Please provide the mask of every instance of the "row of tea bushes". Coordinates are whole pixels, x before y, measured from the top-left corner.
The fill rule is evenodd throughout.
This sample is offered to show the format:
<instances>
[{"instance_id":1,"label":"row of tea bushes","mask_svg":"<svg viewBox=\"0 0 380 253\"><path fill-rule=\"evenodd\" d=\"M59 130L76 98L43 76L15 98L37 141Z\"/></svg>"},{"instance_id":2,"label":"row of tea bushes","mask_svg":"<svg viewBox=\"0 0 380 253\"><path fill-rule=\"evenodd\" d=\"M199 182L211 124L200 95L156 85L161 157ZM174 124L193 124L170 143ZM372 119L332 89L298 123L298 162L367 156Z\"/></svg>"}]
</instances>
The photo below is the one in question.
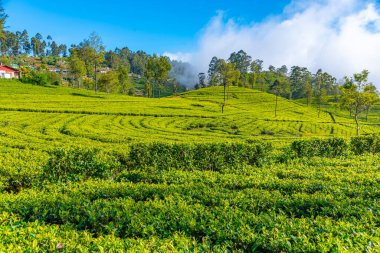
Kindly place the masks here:
<instances>
[{"instance_id":1,"label":"row of tea bushes","mask_svg":"<svg viewBox=\"0 0 380 253\"><path fill-rule=\"evenodd\" d=\"M340 138L318 139L304 140L300 140L292 142L290 149L296 157L311 157L315 156L322 157L338 157L346 155L350 152L352 152L356 155L361 155L365 153L380 153L380 137L376 135L371 136L357 137L352 138L349 143L344 139Z\"/></svg>"},{"instance_id":2,"label":"row of tea bushes","mask_svg":"<svg viewBox=\"0 0 380 253\"><path fill-rule=\"evenodd\" d=\"M231 168L239 169L245 166L262 166L270 157L272 149L271 145L262 143L254 144L228 144L224 143L192 144L177 144L155 143L151 144L139 143L131 146L129 157L130 167L138 169L155 168L161 170L165 170L169 168L190 170L194 169L203 170L222 171Z\"/></svg>"},{"instance_id":3,"label":"row of tea bushes","mask_svg":"<svg viewBox=\"0 0 380 253\"><path fill-rule=\"evenodd\" d=\"M241 170L250 166L260 167L275 162L285 162L292 158L313 157L325 157L329 158L340 157L350 154L360 155L366 153L380 153L380 138L376 136L354 137L349 143L343 139L338 138L324 139L316 139L295 141L278 156L275 155L271 146L263 143L243 144L214 143L204 144L189 144L145 143L132 144L129 148L129 152L123 154L94 148L61 148L52 150L47 154L40 155L34 163L33 158L37 153L33 151L22 159L16 159L18 154L12 153L3 156L0 166L0 191L16 192L26 188L40 187L44 183L61 183L83 181L90 179L114 179L119 177L120 172L127 170L166 170L170 169L230 172L236 170ZM32 162L32 169L19 161Z\"/></svg>"}]
</instances>

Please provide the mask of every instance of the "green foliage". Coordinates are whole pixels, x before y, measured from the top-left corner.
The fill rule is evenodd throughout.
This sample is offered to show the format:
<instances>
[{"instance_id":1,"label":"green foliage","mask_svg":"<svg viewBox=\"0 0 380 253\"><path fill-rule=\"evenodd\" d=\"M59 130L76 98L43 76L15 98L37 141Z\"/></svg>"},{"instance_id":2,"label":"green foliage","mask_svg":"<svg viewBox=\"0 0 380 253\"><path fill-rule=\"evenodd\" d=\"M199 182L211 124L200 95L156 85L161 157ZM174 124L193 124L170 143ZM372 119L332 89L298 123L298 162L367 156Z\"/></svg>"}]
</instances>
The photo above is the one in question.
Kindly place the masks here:
<instances>
[{"instance_id":1,"label":"green foliage","mask_svg":"<svg viewBox=\"0 0 380 253\"><path fill-rule=\"evenodd\" d=\"M355 137L351 139L351 144L350 142L351 150L352 150L354 154L358 155L366 153L380 153L380 137L377 135L373 135L371 136L359 137Z\"/></svg>"},{"instance_id":2,"label":"green foliage","mask_svg":"<svg viewBox=\"0 0 380 253\"><path fill-rule=\"evenodd\" d=\"M75 247L92 247L96 252L98 245L107 249L117 248L134 251L139 244L141 250L157 249L160 244L164 253L171 241L173 251L197 250L201 252L245 252L250 251L285 252L325 252L346 250L356 252L361 252L369 249L375 252L380 248L380 235L377 199L380 161L378 156L370 156L333 159L317 158L295 160L288 164L266 164L260 168L251 167L241 171L230 171L226 173L196 170L142 170L124 171L118 182L107 180L91 180L76 183L47 185L43 188L23 191L16 194L0 194L0 210L7 212L0 215L0 248L9 247L10 242L15 242L23 248L50 249L61 243L69 250Z\"/></svg>"},{"instance_id":3,"label":"green foliage","mask_svg":"<svg viewBox=\"0 0 380 253\"><path fill-rule=\"evenodd\" d=\"M120 169L120 164L115 157L109 156L101 153L96 149L78 148L68 149L59 148L50 152L50 157L46 165L44 166L43 171L42 178L52 182L67 182L82 181L91 178L112 178L115 172Z\"/></svg>"},{"instance_id":4,"label":"green foliage","mask_svg":"<svg viewBox=\"0 0 380 253\"><path fill-rule=\"evenodd\" d=\"M133 145L132 144L129 159L132 167L141 169L150 168L155 168L162 170L170 168L181 169L194 169L218 171L222 171L229 168L236 169L240 169L248 165L260 166L268 159L271 150L271 146L267 144L257 144L253 145L243 144L220 144L216 143L208 144L170 144L158 143L148 144L142 143Z\"/></svg>"},{"instance_id":5,"label":"green foliage","mask_svg":"<svg viewBox=\"0 0 380 253\"><path fill-rule=\"evenodd\" d=\"M338 140L321 140L297 146L304 157L299 157L290 144L294 139L304 141L323 136L338 137L348 139L355 134L355 128L346 117L334 114L334 120L323 111L319 119L317 109L280 98L278 114L274 119L275 96L257 91L236 87L229 87L229 109L227 114L222 115L219 107L225 97L223 87L211 87L158 100L51 86L45 87L22 84L16 81L0 80L1 119L0 126L0 252L52 252L60 249L64 252L293 252L376 252L380 250L380 224L378 199L380 176L378 155L368 154L355 156L351 153L340 155L351 150ZM375 120L363 125L363 133L376 133L379 129ZM370 116L370 120L377 118L375 109Z\"/></svg>"},{"instance_id":6,"label":"green foliage","mask_svg":"<svg viewBox=\"0 0 380 253\"><path fill-rule=\"evenodd\" d=\"M339 157L347 154L348 150L348 145L344 139L340 138L331 138L329 139L323 139L301 140L295 141L291 144L291 148L295 153L297 157L311 157L315 156L326 157Z\"/></svg>"},{"instance_id":7,"label":"green foliage","mask_svg":"<svg viewBox=\"0 0 380 253\"><path fill-rule=\"evenodd\" d=\"M36 85L45 86L49 84L51 84L51 78L48 73L45 72L31 71L27 74L22 76L21 81L25 83L30 83Z\"/></svg>"}]
</instances>

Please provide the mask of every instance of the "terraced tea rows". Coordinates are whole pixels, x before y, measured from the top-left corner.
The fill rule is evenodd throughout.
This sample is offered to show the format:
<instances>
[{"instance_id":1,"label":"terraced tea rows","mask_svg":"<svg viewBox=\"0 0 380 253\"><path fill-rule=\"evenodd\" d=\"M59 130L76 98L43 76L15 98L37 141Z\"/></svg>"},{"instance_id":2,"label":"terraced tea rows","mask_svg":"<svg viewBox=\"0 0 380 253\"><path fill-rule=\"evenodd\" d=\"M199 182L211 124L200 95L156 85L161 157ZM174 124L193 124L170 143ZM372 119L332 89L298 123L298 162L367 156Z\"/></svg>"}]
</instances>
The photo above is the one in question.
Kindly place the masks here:
<instances>
[{"instance_id":1,"label":"terraced tea rows","mask_svg":"<svg viewBox=\"0 0 380 253\"><path fill-rule=\"evenodd\" d=\"M353 122L346 118L335 116L335 124L330 115L323 112L319 118L316 110L298 103L280 99L278 109L278 117L274 118L274 97L268 94L236 87L230 88L229 99L225 114L220 113L220 106L223 96L222 89L218 87L210 88L183 94L171 98L155 99L136 98L114 95L98 94L88 91L59 88L47 88L35 87L15 82L7 83L2 82L0 94L0 113L1 117L0 126L0 142L9 147L33 147L37 148L72 144L101 146L114 145L124 145L132 142L159 141L184 142L245 141L255 139L278 141L289 140L300 137L333 136L351 137L355 134ZM364 125L362 129L363 133L378 133L380 129L377 125Z\"/></svg>"}]
</instances>

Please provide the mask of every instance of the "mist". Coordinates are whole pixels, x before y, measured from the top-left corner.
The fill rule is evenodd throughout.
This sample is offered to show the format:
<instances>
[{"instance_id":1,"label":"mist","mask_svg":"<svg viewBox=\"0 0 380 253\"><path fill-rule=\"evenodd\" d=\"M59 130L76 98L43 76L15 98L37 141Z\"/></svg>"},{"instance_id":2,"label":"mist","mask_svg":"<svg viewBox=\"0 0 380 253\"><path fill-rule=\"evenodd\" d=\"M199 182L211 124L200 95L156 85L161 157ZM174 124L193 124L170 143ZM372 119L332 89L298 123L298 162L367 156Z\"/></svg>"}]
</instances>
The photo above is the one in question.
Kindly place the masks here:
<instances>
[{"instance_id":1,"label":"mist","mask_svg":"<svg viewBox=\"0 0 380 253\"><path fill-rule=\"evenodd\" d=\"M227 59L232 52L242 49L255 59L263 59L265 67L272 65L278 67L285 64L289 67L296 65L306 67L314 73L321 68L339 79L345 76L350 76L365 69L370 70L370 80L380 89L380 12L374 1L339 0L325 0L321 1L297 0L288 5L279 16L270 17L259 23L254 22L246 24L238 23L237 18L228 18L224 12L218 12L201 31L196 48L193 52L165 52L172 59L190 63L195 72L207 72L209 62L213 56Z\"/></svg>"}]
</instances>

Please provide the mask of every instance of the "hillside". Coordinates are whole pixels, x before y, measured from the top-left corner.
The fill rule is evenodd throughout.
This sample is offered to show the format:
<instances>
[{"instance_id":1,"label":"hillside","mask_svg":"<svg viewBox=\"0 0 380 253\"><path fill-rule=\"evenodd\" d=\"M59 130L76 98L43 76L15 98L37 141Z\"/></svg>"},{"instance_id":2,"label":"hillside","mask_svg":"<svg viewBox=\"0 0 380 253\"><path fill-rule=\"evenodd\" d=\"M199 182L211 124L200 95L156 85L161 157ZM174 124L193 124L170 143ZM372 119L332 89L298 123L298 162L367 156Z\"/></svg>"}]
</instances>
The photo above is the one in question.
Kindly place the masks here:
<instances>
[{"instance_id":1,"label":"hillside","mask_svg":"<svg viewBox=\"0 0 380 253\"><path fill-rule=\"evenodd\" d=\"M363 138L356 142L348 142L355 132L353 122L342 112L333 115L322 111L320 118L316 109L297 102L279 98L277 117L274 117L275 97L267 93L231 86L225 113L221 113L223 87L213 87L184 93L161 99L151 99L52 86L44 87L25 84L14 81L0 81L0 252L52 252L56 251L71 252L285 252L360 252L380 249L379 207L378 200L380 176L379 165L380 138L376 137ZM363 123L364 133L378 133L380 129L377 125ZM343 137L347 140L334 139L308 140L314 137L330 137ZM370 118L377 115L375 109Z\"/></svg>"},{"instance_id":2,"label":"hillside","mask_svg":"<svg viewBox=\"0 0 380 253\"><path fill-rule=\"evenodd\" d=\"M223 87L212 87L180 94L176 96L159 99L151 99L90 91L52 86L46 87L35 86L16 82L0 81L0 108L1 114L0 133L0 143L6 147L30 147L37 149L73 144L78 145L111 146L115 149L134 142L152 141L187 142L244 141L257 139L274 141L279 143L302 137L322 137L333 136L350 137L355 134L353 120L340 116L334 115L335 124L330 114L323 112L318 119L317 110L299 103L279 98L277 118L274 114L275 97L270 94L244 88L230 87L228 95L228 104L224 114L220 113L223 96ZM380 132L378 125L363 125L362 132L366 134ZM372 114L371 118L377 116Z\"/></svg>"}]
</instances>

